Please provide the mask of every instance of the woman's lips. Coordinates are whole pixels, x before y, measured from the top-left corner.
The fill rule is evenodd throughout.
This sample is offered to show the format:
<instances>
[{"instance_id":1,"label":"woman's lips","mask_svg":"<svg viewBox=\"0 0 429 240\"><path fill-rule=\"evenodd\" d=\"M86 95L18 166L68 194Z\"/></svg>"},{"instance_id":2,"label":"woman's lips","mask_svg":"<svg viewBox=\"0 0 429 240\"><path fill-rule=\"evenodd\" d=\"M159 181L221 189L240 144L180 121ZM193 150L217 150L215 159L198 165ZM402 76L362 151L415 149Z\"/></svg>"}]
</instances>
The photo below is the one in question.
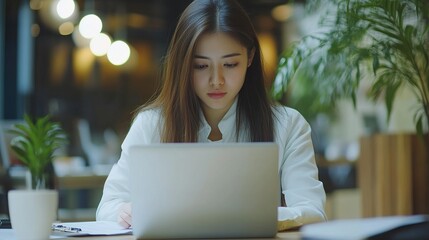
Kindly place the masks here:
<instances>
[{"instance_id":1,"label":"woman's lips","mask_svg":"<svg viewBox=\"0 0 429 240\"><path fill-rule=\"evenodd\" d=\"M222 98L227 94L224 92L218 92L214 93L208 93L208 96L213 99L218 99Z\"/></svg>"}]
</instances>

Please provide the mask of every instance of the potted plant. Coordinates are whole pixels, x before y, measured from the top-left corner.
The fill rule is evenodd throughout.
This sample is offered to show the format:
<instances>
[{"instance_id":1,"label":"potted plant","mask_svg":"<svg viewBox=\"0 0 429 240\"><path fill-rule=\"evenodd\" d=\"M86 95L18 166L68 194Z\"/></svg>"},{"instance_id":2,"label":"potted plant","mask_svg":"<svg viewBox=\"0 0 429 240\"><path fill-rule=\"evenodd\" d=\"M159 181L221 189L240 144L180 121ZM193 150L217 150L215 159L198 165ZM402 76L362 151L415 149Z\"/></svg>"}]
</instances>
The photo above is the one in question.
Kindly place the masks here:
<instances>
[{"instance_id":1,"label":"potted plant","mask_svg":"<svg viewBox=\"0 0 429 240\"><path fill-rule=\"evenodd\" d=\"M13 230L17 239L48 239L51 231L51 225L56 218L56 214L58 205L58 192L53 189L46 189L47 168L52 162L55 151L66 143L66 137L59 123L51 121L49 115L36 119L34 123L27 114L24 117L24 123L15 124L13 129L9 130L16 135L12 140L11 145L12 149L16 154L19 159L28 169L31 174L31 189L24 189L12 190L8 192L9 211Z\"/></svg>"},{"instance_id":2,"label":"potted plant","mask_svg":"<svg viewBox=\"0 0 429 240\"><path fill-rule=\"evenodd\" d=\"M321 24L326 31L305 37L282 54L275 79L270 94L279 101L286 99L291 82L301 81L303 75L311 80L315 93L309 95L309 100L323 106L335 106L338 100L344 98L351 99L355 107L357 103L357 94L363 79L369 82L368 96L372 99L384 98L388 122L391 115L395 98L402 87L406 86L413 92L418 102L415 107L414 118L415 128L420 137L416 140L409 135L404 134L394 135L394 141L379 135L370 137L370 143L363 142L359 164L373 164L358 174L368 174L358 179L369 179L374 181L360 183L379 187L378 189L368 188L362 191L362 195L371 194L380 197L385 189L412 189L384 197L384 201L374 200L366 201L364 195L364 204L372 204L377 201L386 206L400 195L416 197L420 199L396 200L406 207L397 207L400 211L388 210L365 215L379 215L417 213L428 213L429 192L427 188L429 167L429 154L427 150L429 139L427 132L429 125L429 2L420 0L342 0L318 1L310 1L315 6L332 4L328 9L331 13L325 14ZM401 167L392 167L395 161L401 163ZM402 174L402 179L393 181L398 175ZM376 182L379 177L383 177L383 183ZM376 154L384 159L373 159ZM413 171L418 172L418 177L413 176ZM401 151L390 154L386 151ZM367 177L372 173L376 178ZM371 209L368 205L362 209ZM394 168L396 172L388 172ZM414 207L421 204L422 208ZM401 154L405 158L398 158Z\"/></svg>"},{"instance_id":3,"label":"potted plant","mask_svg":"<svg viewBox=\"0 0 429 240\"><path fill-rule=\"evenodd\" d=\"M12 139L11 146L12 150L15 152L18 158L28 169L31 174L31 185L33 189L41 189L46 188L47 168L51 164L54 157L54 152L65 144L67 140L64 132L59 123L51 121L49 115L39 118L33 123L29 116L25 114L24 119L24 123L15 124L13 129L9 131L16 136Z\"/></svg>"}]
</instances>

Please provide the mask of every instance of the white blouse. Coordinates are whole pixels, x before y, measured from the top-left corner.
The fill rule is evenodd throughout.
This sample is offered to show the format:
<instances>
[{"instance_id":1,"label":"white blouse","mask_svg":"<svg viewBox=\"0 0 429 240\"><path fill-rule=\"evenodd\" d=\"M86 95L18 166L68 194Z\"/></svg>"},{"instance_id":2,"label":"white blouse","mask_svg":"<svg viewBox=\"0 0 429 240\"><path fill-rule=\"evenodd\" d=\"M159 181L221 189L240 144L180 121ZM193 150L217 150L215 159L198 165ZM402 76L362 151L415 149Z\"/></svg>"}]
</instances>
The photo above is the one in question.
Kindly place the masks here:
<instances>
[{"instance_id":1,"label":"white blouse","mask_svg":"<svg viewBox=\"0 0 429 240\"><path fill-rule=\"evenodd\" d=\"M311 130L309 125L303 117L296 110L282 106L274 106L275 141L279 146L279 173L281 180L281 184L287 207L278 207L279 229L284 229L303 225L309 223L327 220L324 212L325 196L323 185L318 179L318 170L315 162L313 145L311 139ZM117 163L113 166L105 183L102 198L97 209L96 220L116 221L120 205L125 202L130 202L129 166L128 153L130 146L160 142L159 120L160 116L159 108L140 112L135 119L122 145L122 150L120 158ZM237 101L236 100L219 124L219 128L222 134L222 138L219 142L237 142L235 126ZM210 142L208 138L211 128L202 116L203 122L198 135L198 142ZM240 131L239 142L248 141L247 131Z\"/></svg>"}]
</instances>

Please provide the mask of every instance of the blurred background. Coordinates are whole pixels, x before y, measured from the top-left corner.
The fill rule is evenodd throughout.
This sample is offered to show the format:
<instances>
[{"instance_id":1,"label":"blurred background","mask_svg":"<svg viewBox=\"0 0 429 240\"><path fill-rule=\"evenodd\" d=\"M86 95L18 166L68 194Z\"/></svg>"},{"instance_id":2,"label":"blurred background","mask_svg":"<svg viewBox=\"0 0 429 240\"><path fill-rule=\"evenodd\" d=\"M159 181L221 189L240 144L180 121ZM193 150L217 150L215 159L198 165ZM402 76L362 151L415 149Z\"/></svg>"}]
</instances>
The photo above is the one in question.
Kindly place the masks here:
<instances>
[{"instance_id":1,"label":"blurred background","mask_svg":"<svg viewBox=\"0 0 429 240\"><path fill-rule=\"evenodd\" d=\"M183 0L0 0L0 122L4 127L23 118L24 112L34 117L49 114L65 128L71 142L55 161L56 186L60 191L60 206L59 219L65 221L94 220L95 209L100 199L103 184L111 166L119 159L120 145L128 130L135 109L149 99L160 84L158 80L161 63L180 13L191 1ZM312 110L309 115L305 103L294 101L294 94L288 93L282 97L281 102L302 112L312 126L314 143L322 181L328 194L327 212L330 219L362 217L361 197L357 182L356 163L360 156L361 138L379 132L414 132L413 116L409 112L410 106L416 102L415 98L407 89L401 92L388 124L383 101L370 101L365 94L369 87L365 82L357 93L357 107L353 106L352 100L340 99L335 106L323 111ZM321 30L319 23L329 5L323 10L306 12L307 1L267 0L239 0L251 17L261 43L265 64L267 89L270 89L276 76L280 57L293 43L305 36ZM2 197L0 201L0 214L7 216L7 202L4 195L7 189L22 187L19 171L13 171L12 156L4 146L2 152ZM304 93L311 96L314 89L303 86ZM7 137L4 133L1 144L8 146Z\"/></svg>"},{"instance_id":2,"label":"blurred background","mask_svg":"<svg viewBox=\"0 0 429 240\"><path fill-rule=\"evenodd\" d=\"M95 141L100 140L98 135L104 135L106 130L111 131L121 140L128 129L133 111L153 95L155 89L159 86L158 77L163 56L179 15L190 1L147 0L143 1L99 1L95 0L75 1L38 0L24 1L15 1L3 0L1 16L2 35L1 48L2 63L0 115L2 119L20 119L25 111L34 117L49 113L62 123L71 135L77 133L76 127L89 128ZM261 39L265 52L268 82L272 80L275 71L279 52L283 49L282 22L273 18L271 12L277 6L285 3L285 1L255 1L241 1L251 15ZM73 141L68 150L69 155L87 155L77 141L78 136L72 136Z\"/></svg>"}]
</instances>

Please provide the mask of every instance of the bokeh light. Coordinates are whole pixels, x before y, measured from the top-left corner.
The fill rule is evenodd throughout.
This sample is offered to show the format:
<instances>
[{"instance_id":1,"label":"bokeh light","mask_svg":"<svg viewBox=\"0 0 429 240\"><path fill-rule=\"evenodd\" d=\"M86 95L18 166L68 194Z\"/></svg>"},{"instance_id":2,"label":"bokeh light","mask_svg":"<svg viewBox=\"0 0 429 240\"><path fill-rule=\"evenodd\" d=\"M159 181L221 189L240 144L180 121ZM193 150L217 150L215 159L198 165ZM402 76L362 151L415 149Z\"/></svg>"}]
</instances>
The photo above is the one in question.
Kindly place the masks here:
<instances>
[{"instance_id":1,"label":"bokeh light","mask_svg":"<svg viewBox=\"0 0 429 240\"><path fill-rule=\"evenodd\" d=\"M85 16L80 20L79 27L80 34L84 37L88 39L90 39L94 37L100 33L102 29L102 22L100 18L96 15L94 14L90 14Z\"/></svg>"},{"instance_id":2,"label":"bokeh light","mask_svg":"<svg viewBox=\"0 0 429 240\"><path fill-rule=\"evenodd\" d=\"M291 5L289 4L284 4L276 7L272 10L272 14L273 18L280 22L284 22L291 18L293 14L293 9Z\"/></svg>"},{"instance_id":3,"label":"bokeh light","mask_svg":"<svg viewBox=\"0 0 429 240\"><path fill-rule=\"evenodd\" d=\"M74 30L74 26L72 22L66 22L60 25L58 30L61 35L68 35L72 34Z\"/></svg>"},{"instance_id":4,"label":"bokeh light","mask_svg":"<svg viewBox=\"0 0 429 240\"><path fill-rule=\"evenodd\" d=\"M91 39L90 44L90 49L93 54L97 56L101 56L105 55L108 51L111 45L111 41L110 37L107 34L103 33L98 34L98 35Z\"/></svg>"},{"instance_id":5,"label":"bokeh light","mask_svg":"<svg viewBox=\"0 0 429 240\"><path fill-rule=\"evenodd\" d=\"M107 54L108 60L114 65L121 65L127 62L130 56L130 48L126 42L119 40L114 42L113 42L110 47Z\"/></svg>"},{"instance_id":6,"label":"bokeh light","mask_svg":"<svg viewBox=\"0 0 429 240\"><path fill-rule=\"evenodd\" d=\"M56 10L59 17L63 19L66 19L72 16L75 10L76 6L74 0L59 0L56 6Z\"/></svg>"}]
</instances>

